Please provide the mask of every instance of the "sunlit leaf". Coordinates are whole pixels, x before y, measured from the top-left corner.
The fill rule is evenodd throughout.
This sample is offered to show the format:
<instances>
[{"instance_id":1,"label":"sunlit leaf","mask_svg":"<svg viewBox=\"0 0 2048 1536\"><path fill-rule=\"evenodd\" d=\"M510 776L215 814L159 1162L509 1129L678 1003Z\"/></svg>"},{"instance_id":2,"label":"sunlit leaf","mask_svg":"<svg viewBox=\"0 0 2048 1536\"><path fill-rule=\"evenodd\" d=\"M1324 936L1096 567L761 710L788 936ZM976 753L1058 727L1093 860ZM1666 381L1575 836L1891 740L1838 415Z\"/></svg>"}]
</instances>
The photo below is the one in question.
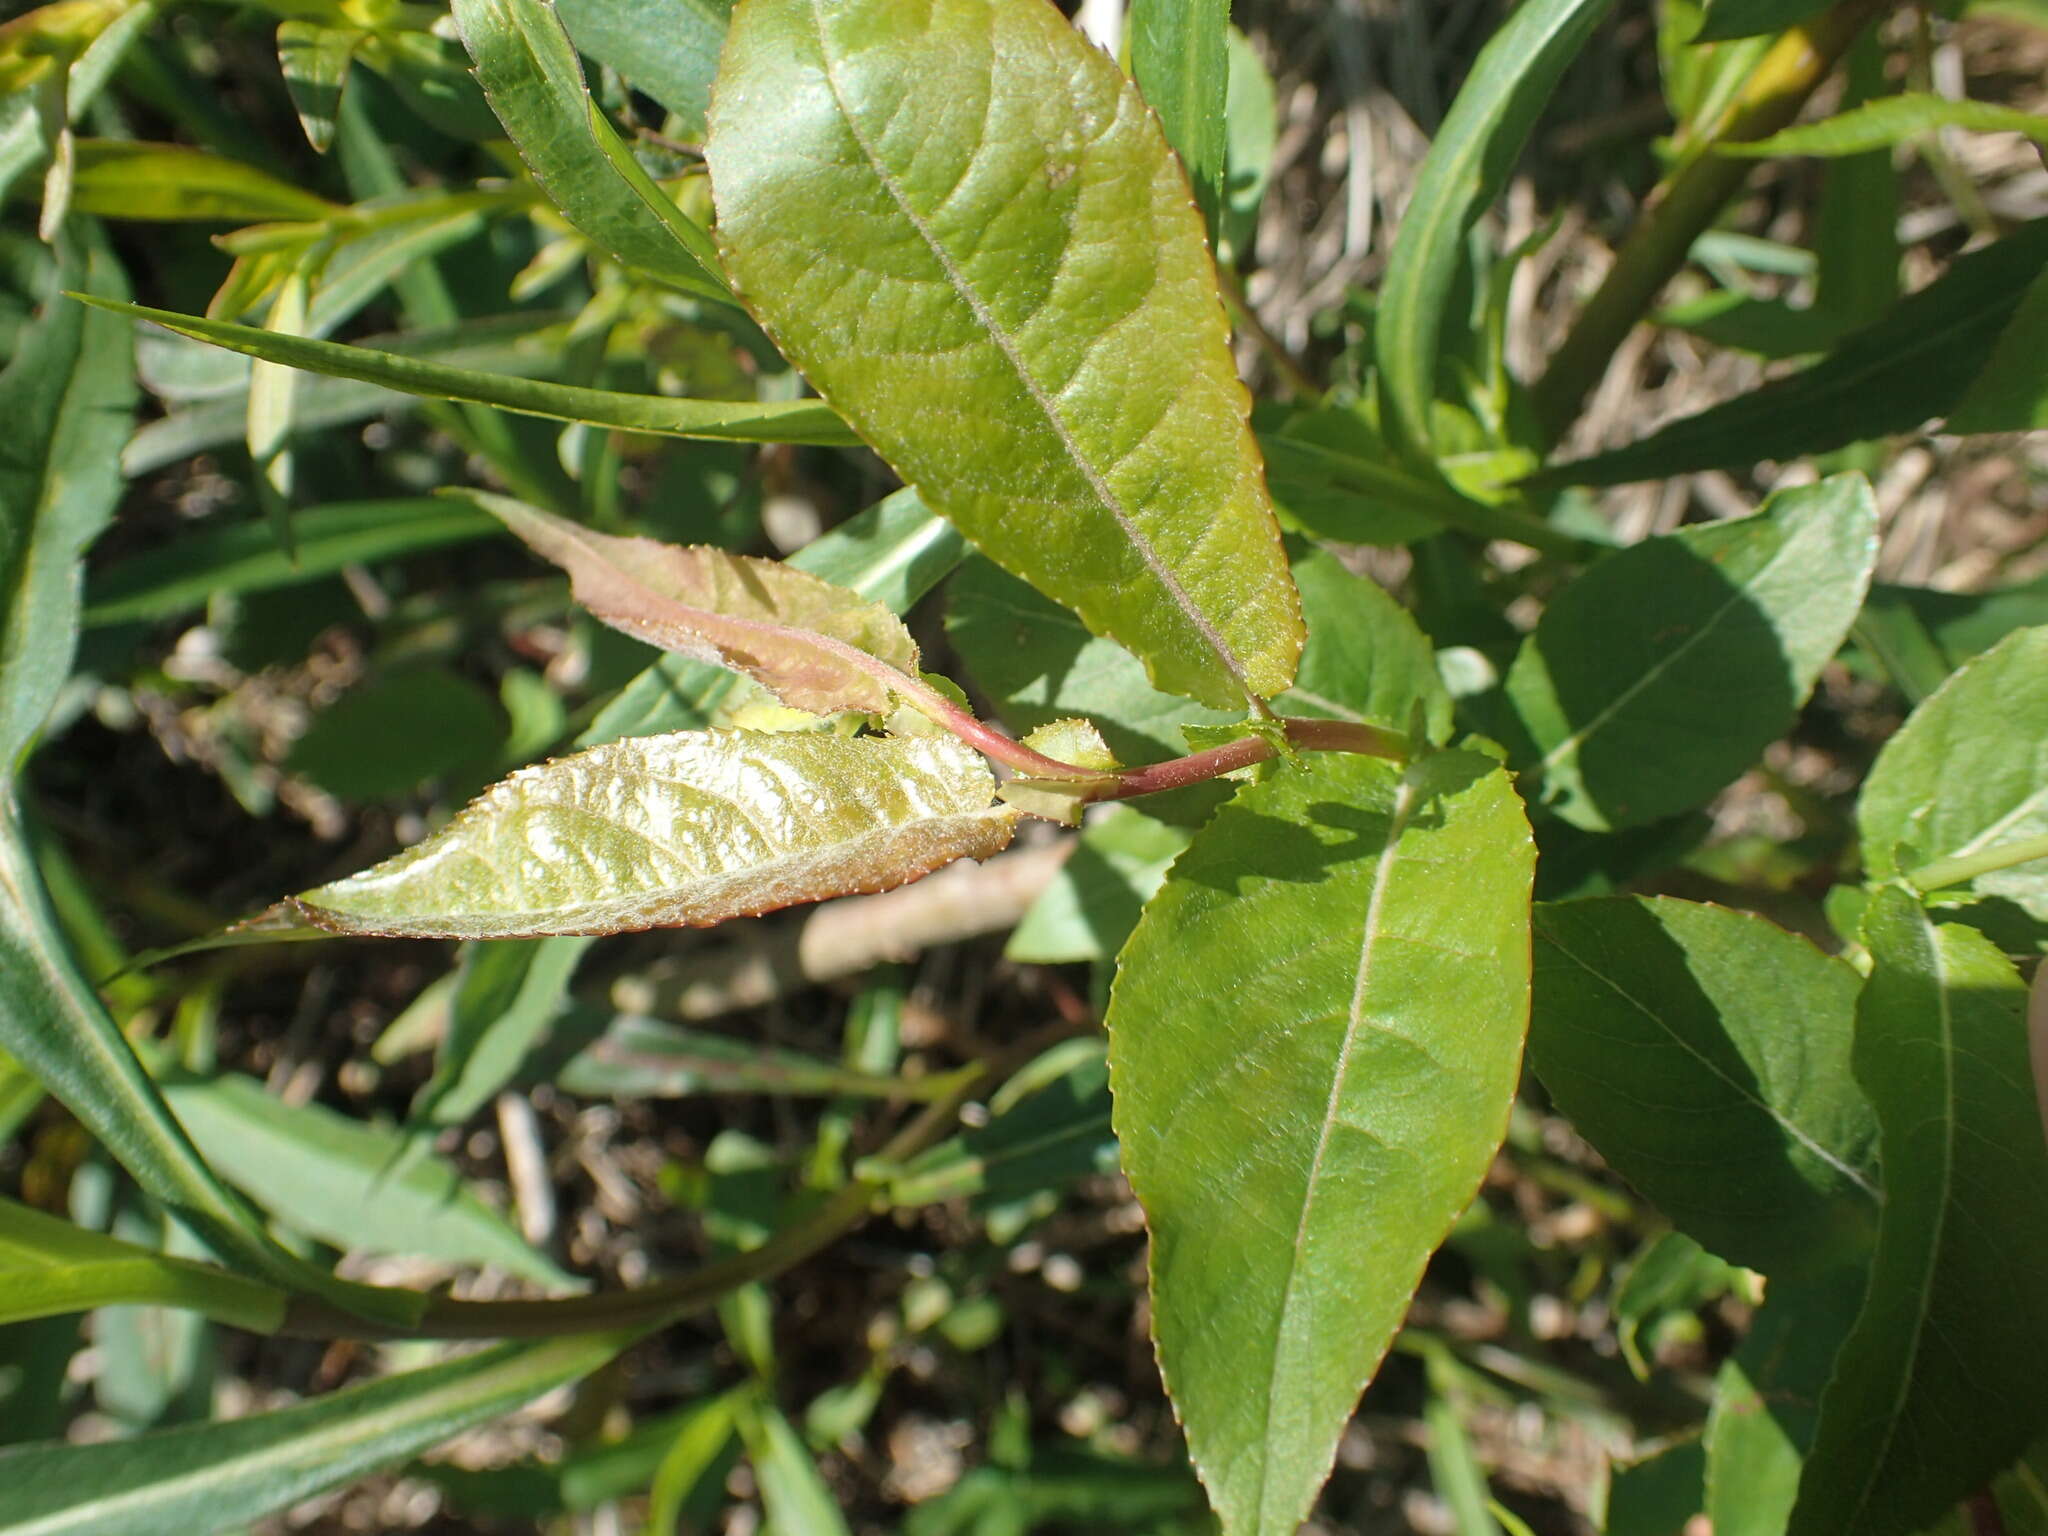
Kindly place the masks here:
<instances>
[{"instance_id":1,"label":"sunlit leaf","mask_svg":"<svg viewBox=\"0 0 2048 1536\"><path fill-rule=\"evenodd\" d=\"M1870 152L1947 127L1983 132L2014 132L2048 146L2048 117L1988 102L1952 99L1926 92L1906 92L1870 101L1815 122L1798 125L1757 140L1716 142L1714 153L1760 158L1786 156L1844 156Z\"/></svg>"},{"instance_id":2,"label":"sunlit leaf","mask_svg":"<svg viewBox=\"0 0 2048 1536\"><path fill-rule=\"evenodd\" d=\"M1562 592L1524 643L1508 675L1506 690L1528 739L1530 770L1524 786L1574 825L1599 830L1645 824L1699 804L1742 772L1787 727L1856 617L1876 558L1876 506L1870 487L1860 476L1846 475L1779 493L1752 517L1689 527L1609 555Z\"/></svg>"},{"instance_id":3,"label":"sunlit leaf","mask_svg":"<svg viewBox=\"0 0 2048 1536\"><path fill-rule=\"evenodd\" d=\"M1213 245L1217 237L1225 162L1229 0L1132 0L1126 27L1130 70L1186 170Z\"/></svg>"},{"instance_id":4,"label":"sunlit leaf","mask_svg":"<svg viewBox=\"0 0 2048 1536\"><path fill-rule=\"evenodd\" d=\"M1833 1368L1790 1528L1794 1536L1889 1536L1914 1530L1980 1487L2022 1452L2048 1423L2048 1293L2035 1280L2048 1269L2048 1155L2029 1083L2022 1020L2027 995L2013 966L1978 932L1958 925L1936 925L1906 891L1889 886L1874 893L1862 932L1874 965L1859 1006L1854 1068L1882 1126L1886 1202L1864 1304Z\"/></svg>"},{"instance_id":5,"label":"sunlit leaf","mask_svg":"<svg viewBox=\"0 0 2048 1536\"><path fill-rule=\"evenodd\" d=\"M247 164L183 146L124 140L80 139L71 196L71 211L124 220L170 221L195 220L246 223L271 220L321 221L341 212L336 205Z\"/></svg>"},{"instance_id":6,"label":"sunlit leaf","mask_svg":"<svg viewBox=\"0 0 2048 1536\"><path fill-rule=\"evenodd\" d=\"M731 0L556 0L556 6L578 51L618 73L678 117L683 134L700 137L731 9Z\"/></svg>"},{"instance_id":7,"label":"sunlit leaf","mask_svg":"<svg viewBox=\"0 0 2048 1536\"><path fill-rule=\"evenodd\" d=\"M660 435L847 446L857 440L827 407L816 400L760 403L669 398L555 384L455 367L428 359L276 333L257 328L80 296L86 301L246 355L419 395L498 406L512 411Z\"/></svg>"},{"instance_id":8,"label":"sunlit leaf","mask_svg":"<svg viewBox=\"0 0 2048 1536\"><path fill-rule=\"evenodd\" d=\"M1865 782L1857 810L1865 869L1872 878L1886 879L1934 861L1963 857L2048 833L2048 626L2019 629L1988 651L1964 663L1884 745ZM2037 920L2048 921L2048 858L1978 875L1963 888L1976 895L2015 903Z\"/></svg>"},{"instance_id":9,"label":"sunlit leaf","mask_svg":"<svg viewBox=\"0 0 2048 1536\"><path fill-rule=\"evenodd\" d=\"M730 302L708 235L690 223L631 158L589 98L576 52L553 6L538 0L455 0L453 14L489 102L543 189L579 231L632 267L703 298Z\"/></svg>"},{"instance_id":10,"label":"sunlit leaf","mask_svg":"<svg viewBox=\"0 0 2048 1536\"><path fill-rule=\"evenodd\" d=\"M829 896L892 888L962 856L985 858L1009 842L1014 813L992 805L994 782L980 757L947 736L875 738L714 731L625 740L521 771L489 790L435 834L376 868L303 894L289 904L299 919L336 933L495 939L706 924Z\"/></svg>"},{"instance_id":11,"label":"sunlit leaf","mask_svg":"<svg viewBox=\"0 0 2048 1536\"><path fill-rule=\"evenodd\" d=\"M368 34L355 27L334 27L303 19L287 19L280 24L277 37L279 62L288 92L311 147L324 154L331 145L335 131L335 120L353 56Z\"/></svg>"},{"instance_id":12,"label":"sunlit leaf","mask_svg":"<svg viewBox=\"0 0 2048 1536\"><path fill-rule=\"evenodd\" d=\"M1292 1533L1306 1514L1357 1400L1402 1319L1425 1262L1476 1189L1504 1134L1528 1015L1527 922L1533 851L1520 805L1499 765L1479 755L1445 751L1400 770L1374 759L1320 754L1239 793L1182 854L1123 953L1107 1020L1122 1161L1150 1223L1154 1329L1163 1376L1226 1532Z\"/></svg>"},{"instance_id":13,"label":"sunlit leaf","mask_svg":"<svg viewBox=\"0 0 2048 1536\"><path fill-rule=\"evenodd\" d=\"M469 493L536 552L570 573L574 599L607 624L662 649L742 670L793 708L821 715L850 710L881 714L892 709L888 672L916 677L918 649L900 620L881 604L777 561L731 554L709 546L676 546L645 538L608 536L508 498Z\"/></svg>"},{"instance_id":14,"label":"sunlit leaf","mask_svg":"<svg viewBox=\"0 0 2048 1536\"><path fill-rule=\"evenodd\" d=\"M7 1515L14 1531L47 1536L184 1536L242 1526L487 1422L599 1368L634 1340L631 1332L509 1344L227 1422L183 1427L96 1445L32 1445L0 1452L0 1486L7 1488Z\"/></svg>"},{"instance_id":15,"label":"sunlit leaf","mask_svg":"<svg viewBox=\"0 0 2048 1536\"><path fill-rule=\"evenodd\" d=\"M728 37L707 147L727 269L780 346L921 496L989 554L1138 655L1159 686L1226 708L1284 689L1301 641L1297 606L1264 490L1208 256L1183 177L1134 87L1049 5L959 0L918 7L868 0L816 8L807 0L748 0Z\"/></svg>"},{"instance_id":16,"label":"sunlit leaf","mask_svg":"<svg viewBox=\"0 0 2048 1536\"><path fill-rule=\"evenodd\" d=\"M0 1199L0 1323L88 1310L107 1305L145 1303L186 1308L258 1333L274 1331L284 1316L287 1296L270 1284L209 1265L161 1253L101 1234L8 1200Z\"/></svg>"}]
</instances>

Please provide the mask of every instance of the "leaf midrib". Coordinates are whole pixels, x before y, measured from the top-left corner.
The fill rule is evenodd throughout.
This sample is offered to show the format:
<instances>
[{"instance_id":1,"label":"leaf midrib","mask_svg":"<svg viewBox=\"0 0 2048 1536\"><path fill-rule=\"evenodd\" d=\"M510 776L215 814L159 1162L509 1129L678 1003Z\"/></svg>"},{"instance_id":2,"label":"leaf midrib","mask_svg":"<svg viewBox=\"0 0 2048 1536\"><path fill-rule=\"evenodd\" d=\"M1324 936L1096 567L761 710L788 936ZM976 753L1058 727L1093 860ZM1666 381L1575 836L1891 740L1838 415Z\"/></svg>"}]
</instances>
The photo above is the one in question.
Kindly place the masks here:
<instances>
[{"instance_id":1,"label":"leaf midrib","mask_svg":"<svg viewBox=\"0 0 2048 1536\"><path fill-rule=\"evenodd\" d=\"M1265 1434L1267 1454L1260 1459L1256 1506L1264 1514L1274 1458L1271 1435L1278 1408L1278 1367L1283 1333L1301 1271L1322 1168L1363 1023L1363 1005L1370 980L1384 897L1398 858L1399 841L1421 798L1420 790L1406 774L1397 787L1388 823L1385 844L1376 862L1367 901L1360 952L1346 1018L1346 1029L1332 1076L1331 1088L1320 1123L1294 1240L1288 1254L1288 1275L1282 1288L1266 1393Z\"/></svg>"},{"instance_id":2,"label":"leaf midrib","mask_svg":"<svg viewBox=\"0 0 2048 1536\"><path fill-rule=\"evenodd\" d=\"M1258 698L1243 664L1226 639L1195 602L1134 521L1113 488L1079 444L1054 402L1027 366L1017 344L990 309L926 221L912 206L900 183L863 132L835 73L835 58L827 40L817 0L808 7L826 83L847 132L898 211L931 252L953 290L1009 365L1052 429L1059 443L1131 546L1183 616L1251 700Z\"/></svg>"}]
</instances>

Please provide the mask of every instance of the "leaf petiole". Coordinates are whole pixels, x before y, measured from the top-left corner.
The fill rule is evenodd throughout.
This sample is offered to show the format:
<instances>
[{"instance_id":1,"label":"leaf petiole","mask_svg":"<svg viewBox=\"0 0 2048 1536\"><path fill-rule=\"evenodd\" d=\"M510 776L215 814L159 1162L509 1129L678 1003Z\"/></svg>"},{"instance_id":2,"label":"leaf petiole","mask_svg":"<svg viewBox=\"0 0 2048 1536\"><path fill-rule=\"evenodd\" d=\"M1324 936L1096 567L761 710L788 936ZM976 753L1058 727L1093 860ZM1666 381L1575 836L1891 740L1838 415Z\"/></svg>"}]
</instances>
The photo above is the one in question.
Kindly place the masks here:
<instances>
[{"instance_id":1,"label":"leaf petiole","mask_svg":"<svg viewBox=\"0 0 2048 1536\"><path fill-rule=\"evenodd\" d=\"M2048 858L2048 833L1996 845L1974 852L1933 860L1906 873L1904 878L1917 891L1924 894L1965 883L1981 875L2040 859Z\"/></svg>"}]
</instances>

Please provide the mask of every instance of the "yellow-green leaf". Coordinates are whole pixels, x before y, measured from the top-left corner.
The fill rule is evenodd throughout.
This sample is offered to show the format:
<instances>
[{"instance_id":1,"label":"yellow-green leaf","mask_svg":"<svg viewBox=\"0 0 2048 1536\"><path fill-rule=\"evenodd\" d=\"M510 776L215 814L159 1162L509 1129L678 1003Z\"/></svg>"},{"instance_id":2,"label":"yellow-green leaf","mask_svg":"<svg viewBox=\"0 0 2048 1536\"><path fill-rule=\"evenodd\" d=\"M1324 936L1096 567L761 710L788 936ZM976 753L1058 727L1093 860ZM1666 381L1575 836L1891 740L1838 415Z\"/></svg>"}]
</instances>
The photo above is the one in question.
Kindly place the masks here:
<instances>
[{"instance_id":1,"label":"yellow-green leaf","mask_svg":"<svg viewBox=\"0 0 2048 1536\"><path fill-rule=\"evenodd\" d=\"M499 938L701 925L831 896L893 888L962 856L986 858L1009 842L1015 813L993 805L994 782L981 758L950 736L880 738L713 730L624 740L521 771L491 788L434 835L368 871L307 892L287 904L297 918L332 932L389 936Z\"/></svg>"},{"instance_id":2,"label":"yellow-green leaf","mask_svg":"<svg viewBox=\"0 0 2048 1536\"><path fill-rule=\"evenodd\" d=\"M922 496L992 557L1140 657L1158 686L1225 708L1279 692L1291 681L1303 633L1203 237L1185 179L1135 87L1044 0L941 0L913 7L890 0L743 0L727 39L707 147L722 252L739 291L790 358Z\"/></svg>"}]
</instances>

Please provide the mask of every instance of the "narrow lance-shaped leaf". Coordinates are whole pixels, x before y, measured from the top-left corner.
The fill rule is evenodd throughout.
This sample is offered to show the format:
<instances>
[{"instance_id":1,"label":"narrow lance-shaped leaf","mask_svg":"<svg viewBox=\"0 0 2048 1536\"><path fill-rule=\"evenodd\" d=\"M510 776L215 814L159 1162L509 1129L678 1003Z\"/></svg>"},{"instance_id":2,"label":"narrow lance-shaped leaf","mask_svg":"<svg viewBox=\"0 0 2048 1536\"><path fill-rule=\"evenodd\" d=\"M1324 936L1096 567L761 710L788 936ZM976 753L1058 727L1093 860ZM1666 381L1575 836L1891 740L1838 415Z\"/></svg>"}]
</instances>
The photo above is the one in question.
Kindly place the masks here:
<instances>
[{"instance_id":1,"label":"narrow lance-shaped leaf","mask_svg":"<svg viewBox=\"0 0 2048 1536\"><path fill-rule=\"evenodd\" d=\"M1505 185L1527 137L1560 77L1613 0L1533 0L1519 7L1483 49L1418 172L1379 293L1373 339L1392 431L1410 454L1426 457L1432 437L1429 416L1436 385L1440 335L1458 273L1466 262L1465 241L1470 228Z\"/></svg>"},{"instance_id":2,"label":"narrow lance-shaped leaf","mask_svg":"<svg viewBox=\"0 0 2048 1536\"><path fill-rule=\"evenodd\" d=\"M556 384L456 367L424 358L279 333L237 324L103 300L80 294L79 299L245 355L424 396L495 406L516 412L652 434L745 441L851 446L858 440L828 407L817 401L753 402L683 399Z\"/></svg>"},{"instance_id":3,"label":"narrow lance-shaped leaf","mask_svg":"<svg viewBox=\"0 0 2048 1536\"><path fill-rule=\"evenodd\" d=\"M2048 1160L2029 1087L2023 1021L2026 993L2013 967L1982 934L1958 925L1936 925L1906 890L1888 886L1873 894L1863 931L1874 965L1859 1005L1854 1069L1882 1125L1885 1206L1864 1304L1835 1365L1790 1527L1793 1536L1887 1536L1916 1530L1980 1487L2024 1450L2048 1421L2048 1287Z\"/></svg>"},{"instance_id":4,"label":"narrow lance-shaped leaf","mask_svg":"<svg viewBox=\"0 0 2048 1536\"><path fill-rule=\"evenodd\" d=\"M143 1303L187 1308L252 1331L272 1332L284 1318L287 1294L267 1283L212 1266L158 1252L86 1229L9 1200L0 1199L0 1323L80 1312L107 1305Z\"/></svg>"},{"instance_id":5,"label":"narrow lance-shaped leaf","mask_svg":"<svg viewBox=\"0 0 2048 1536\"><path fill-rule=\"evenodd\" d=\"M1931 863L1988 853L2001 845L2048 835L2048 625L2017 630L1993 648L1968 661L1918 707L1881 751L1863 788L1857 811L1865 869L1874 878L1885 879ZM1980 874L1966 886L1970 894L2013 902L2037 920L2048 921L2048 857Z\"/></svg>"},{"instance_id":6,"label":"narrow lance-shaped leaf","mask_svg":"<svg viewBox=\"0 0 2048 1536\"><path fill-rule=\"evenodd\" d=\"M509 1344L236 1420L158 1431L100 1445L32 1445L0 1452L0 1487L5 1487L10 1532L20 1536L173 1536L239 1527L483 1424L599 1368L634 1340L632 1332Z\"/></svg>"},{"instance_id":7,"label":"narrow lance-shaped leaf","mask_svg":"<svg viewBox=\"0 0 2048 1536\"><path fill-rule=\"evenodd\" d=\"M2048 426L2048 263L2034 279L1984 365L1948 418L1947 430L1960 434L2008 431L2036 431Z\"/></svg>"},{"instance_id":8,"label":"narrow lance-shaped leaf","mask_svg":"<svg viewBox=\"0 0 2048 1536\"><path fill-rule=\"evenodd\" d=\"M1226 107L1230 65L1228 45L1229 0L1133 0L1127 26L1131 72L1185 167L1213 246L1217 236L1226 152Z\"/></svg>"},{"instance_id":9,"label":"narrow lance-shaped leaf","mask_svg":"<svg viewBox=\"0 0 2048 1536\"><path fill-rule=\"evenodd\" d=\"M1314 757L1238 794L1179 859L1124 950L1108 1016L1115 1115L1125 1166L1150 1223L1154 1327L1161 1370L1226 1533L1292 1536L1328 1470L1344 1425L1402 1319L1425 1262L1476 1190L1506 1128L1528 1011L1528 904L1534 852L1520 805L1499 765L1474 753L1443 752L1401 770L1365 757Z\"/></svg>"},{"instance_id":10,"label":"narrow lance-shaped leaf","mask_svg":"<svg viewBox=\"0 0 2048 1536\"><path fill-rule=\"evenodd\" d=\"M120 219L157 221L224 220L245 223L274 220L324 221L343 212L338 206L247 164L183 146L122 140L78 140L70 210Z\"/></svg>"},{"instance_id":11,"label":"narrow lance-shaped leaf","mask_svg":"<svg viewBox=\"0 0 2048 1536\"><path fill-rule=\"evenodd\" d=\"M916 8L888 0L747 0L728 35L707 147L722 251L739 290L788 356L925 499L991 556L1140 657L1158 686L1225 708L1282 691L1292 677L1302 631L1208 257L1184 179L1136 89L1044 0L940 0Z\"/></svg>"},{"instance_id":12,"label":"narrow lance-shaped leaf","mask_svg":"<svg viewBox=\"0 0 2048 1536\"><path fill-rule=\"evenodd\" d=\"M700 297L730 302L708 236L685 219L637 165L590 101L576 53L553 6L538 0L457 0L452 11L490 105L551 200L581 233L631 266Z\"/></svg>"},{"instance_id":13,"label":"narrow lance-shaped leaf","mask_svg":"<svg viewBox=\"0 0 2048 1536\"><path fill-rule=\"evenodd\" d=\"M1506 683L1543 800L1568 821L1592 831L1640 825L1693 807L1730 782L1785 730L1846 635L1861 604L1876 557L1876 509L1871 490L1861 476L1845 475L1777 494L1758 514L1651 539L1602 560L1555 599L1516 657Z\"/></svg>"},{"instance_id":14,"label":"narrow lance-shaped leaf","mask_svg":"<svg viewBox=\"0 0 2048 1536\"><path fill-rule=\"evenodd\" d=\"M820 715L852 710L881 714L891 710L889 672L915 679L919 651L901 620L881 604L780 562L731 554L709 546L677 546L646 538L605 535L506 497L469 493L537 553L570 573L574 599L615 629L667 650L742 670L792 707Z\"/></svg>"},{"instance_id":15,"label":"narrow lance-shaped leaf","mask_svg":"<svg viewBox=\"0 0 2048 1536\"><path fill-rule=\"evenodd\" d=\"M1817 122L1790 127L1758 140L1718 142L1712 146L1714 153L1759 158L1787 156L1847 156L1884 148L1946 126L1985 132L2016 132L2048 146L2048 117L1986 102L1952 99L1924 92L1906 92L1867 102Z\"/></svg>"},{"instance_id":16,"label":"narrow lance-shaped leaf","mask_svg":"<svg viewBox=\"0 0 2048 1536\"><path fill-rule=\"evenodd\" d=\"M620 741L519 772L490 789L433 836L369 871L302 894L287 904L291 917L333 932L388 936L494 938L628 931L660 926L701 926L835 895L890 889L962 856L986 858L1009 842L1015 813L993 805L994 782L981 758L950 736L867 737L710 731Z\"/></svg>"},{"instance_id":17,"label":"narrow lance-shaped leaf","mask_svg":"<svg viewBox=\"0 0 2048 1536\"><path fill-rule=\"evenodd\" d=\"M311 147L323 155L331 147L336 127L336 117L354 54L369 35L360 28L327 26L312 20L283 20L277 34L279 64L290 98Z\"/></svg>"},{"instance_id":18,"label":"narrow lance-shaped leaf","mask_svg":"<svg viewBox=\"0 0 2048 1536\"><path fill-rule=\"evenodd\" d=\"M2048 219L2039 219L1957 260L1938 280L1907 296L1809 368L1668 424L1635 444L1555 467L1531 478L1530 484L1616 484L1720 467L1746 467L1765 459L1788 459L1917 428L1929 419L1943 416L1960 405L2048 259Z\"/></svg>"}]
</instances>

